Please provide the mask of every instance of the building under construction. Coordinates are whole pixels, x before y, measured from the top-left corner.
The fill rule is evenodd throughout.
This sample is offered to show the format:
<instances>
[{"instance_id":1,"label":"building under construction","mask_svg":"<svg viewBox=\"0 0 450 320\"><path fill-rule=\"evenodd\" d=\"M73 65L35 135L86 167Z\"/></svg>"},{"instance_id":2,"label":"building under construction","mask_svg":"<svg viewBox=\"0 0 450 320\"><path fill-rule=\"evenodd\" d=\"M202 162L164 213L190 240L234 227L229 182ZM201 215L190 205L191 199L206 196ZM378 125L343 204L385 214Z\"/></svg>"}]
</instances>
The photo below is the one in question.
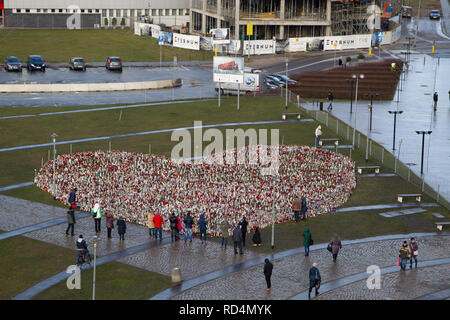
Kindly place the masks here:
<instances>
[{"instance_id":1,"label":"building under construction","mask_svg":"<svg viewBox=\"0 0 450 320\"><path fill-rule=\"evenodd\" d=\"M190 0L191 15L190 32L204 34L208 33L210 29L219 28L230 28L231 38L243 40L248 38L246 29L249 22L253 23L253 35L250 39L284 39L292 37L305 37L333 35L343 35L368 33L367 19L369 19L368 6L372 4L372 0L365 1L349 0L227 0Z\"/></svg>"}]
</instances>

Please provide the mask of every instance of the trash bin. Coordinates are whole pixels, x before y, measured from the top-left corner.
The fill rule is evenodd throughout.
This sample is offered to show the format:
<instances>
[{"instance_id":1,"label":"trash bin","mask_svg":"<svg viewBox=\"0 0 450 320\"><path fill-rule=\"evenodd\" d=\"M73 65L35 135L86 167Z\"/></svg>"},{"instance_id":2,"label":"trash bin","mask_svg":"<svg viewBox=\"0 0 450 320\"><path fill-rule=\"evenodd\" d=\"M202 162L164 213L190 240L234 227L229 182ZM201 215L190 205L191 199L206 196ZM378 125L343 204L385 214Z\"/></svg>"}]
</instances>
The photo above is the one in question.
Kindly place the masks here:
<instances>
[{"instance_id":1,"label":"trash bin","mask_svg":"<svg viewBox=\"0 0 450 320\"><path fill-rule=\"evenodd\" d=\"M319 109L320 107L320 111L323 111L323 102L320 102Z\"/></svg>"}]
</instances>

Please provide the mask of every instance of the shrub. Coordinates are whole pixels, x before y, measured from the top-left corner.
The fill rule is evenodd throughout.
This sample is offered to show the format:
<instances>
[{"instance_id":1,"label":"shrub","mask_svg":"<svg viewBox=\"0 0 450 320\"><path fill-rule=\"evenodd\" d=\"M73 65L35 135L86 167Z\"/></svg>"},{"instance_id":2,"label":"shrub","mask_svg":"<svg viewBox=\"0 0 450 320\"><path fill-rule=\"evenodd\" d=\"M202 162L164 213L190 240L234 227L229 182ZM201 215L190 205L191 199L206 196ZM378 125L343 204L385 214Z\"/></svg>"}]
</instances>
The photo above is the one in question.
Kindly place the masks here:
<instances>
[{"instance_id":1,"label":"shrub","mask_svg":"<svg viewBox=\"0 0 450 320\"><path fill-rule=\"evenodd\" d=\"M363 59L366 57L364 55L360 53L357 57L359 59Z\"/></svg>"},{"instance_id":2,"label":"shrub","mask_svg":"<svg viewBox=\"0 0 450 320\"><path fill-rule=\"evenodd\" d=\"M117 25L117 19L114 17L112 20L112 25L115 26Z\"/></svg>"},{"instance_id":3,"label":"shrub","mask_svg":"<svg viewBox=\"0 0 450 320\"><path fill-rule=\"evenodd\" d=\"M352 60L351 57L347 56L349 57L346 57L346 62L350 62Z\"/></svg>"}]
</instances>

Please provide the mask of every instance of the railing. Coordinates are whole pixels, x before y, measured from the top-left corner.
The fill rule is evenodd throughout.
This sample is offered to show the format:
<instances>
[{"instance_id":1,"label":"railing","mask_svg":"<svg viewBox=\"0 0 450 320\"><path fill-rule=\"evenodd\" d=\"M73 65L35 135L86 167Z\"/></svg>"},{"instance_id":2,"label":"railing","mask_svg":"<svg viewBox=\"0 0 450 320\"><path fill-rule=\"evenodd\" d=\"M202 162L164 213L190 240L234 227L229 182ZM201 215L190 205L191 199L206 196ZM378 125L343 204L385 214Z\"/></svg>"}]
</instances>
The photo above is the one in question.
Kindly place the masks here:
<instances>
[{"instance_id":1,"label":"railing","mask_svg":"<svg viewBox=\"0 0 450 320\"><path fill-rule=\"evenodd\" d=\"M426 194L443 206L450 210L450 202L439 194L439 184L438 191L425 182L425 174L422 178L415 174L410 168L379 144L369 138L368 151L369 157L381 162L382 165L389 168L398 175L407 181L422 189L422 193ZM345 123L326 112L316 109L313 104L297 97L295 93L288 91L288 100L295 105L309 117L314 119L323 124L336 133L336 135L352 143L353 132L353 128ZM366 150L367 136L356 130L355 139L355 147L365 154ZM285 97L285 90L281 90L281 95ZM351 149L350 154L351 157Z\"/></svg>"}]
</instances>

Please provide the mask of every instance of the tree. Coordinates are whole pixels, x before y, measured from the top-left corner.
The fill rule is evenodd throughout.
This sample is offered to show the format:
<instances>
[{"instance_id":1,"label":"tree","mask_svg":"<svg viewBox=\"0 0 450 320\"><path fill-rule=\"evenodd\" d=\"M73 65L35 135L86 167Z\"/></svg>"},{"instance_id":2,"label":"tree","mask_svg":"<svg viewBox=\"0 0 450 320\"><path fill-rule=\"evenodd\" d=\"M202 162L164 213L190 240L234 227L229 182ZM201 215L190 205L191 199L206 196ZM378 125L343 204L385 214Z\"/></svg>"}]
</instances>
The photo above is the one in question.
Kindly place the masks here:
<instances>
[{"instance_id":1,"label":"tree","mask_svg":"<svg viewBox=\"0 0 450 320\"><path fill-rule=\"evenodd\" d=\"M108 26L108 18L105 17L104 20L104 25L106 29Z\"/></svg>"},{"instance_id":2,"label":"tree","mask_svg":"<svg viewBox=\"0 0 450 320\"><path fill-rule=\"evenodd\" d=\"M125 18L122 18L121 21L120 26L121 24L121 29L124 29L126 22L125 23Z\"/></svg>"},{"instance_id":3,"label":"tree","mask_svg":"<svg viewBox=\"0 0 450 320\"><path fill-rule=\"evenodd\" d=\"M112 20L112 24L114 29L115 29L117 24L117 20L115 16Z\"/></svg>"}]
</instances>

